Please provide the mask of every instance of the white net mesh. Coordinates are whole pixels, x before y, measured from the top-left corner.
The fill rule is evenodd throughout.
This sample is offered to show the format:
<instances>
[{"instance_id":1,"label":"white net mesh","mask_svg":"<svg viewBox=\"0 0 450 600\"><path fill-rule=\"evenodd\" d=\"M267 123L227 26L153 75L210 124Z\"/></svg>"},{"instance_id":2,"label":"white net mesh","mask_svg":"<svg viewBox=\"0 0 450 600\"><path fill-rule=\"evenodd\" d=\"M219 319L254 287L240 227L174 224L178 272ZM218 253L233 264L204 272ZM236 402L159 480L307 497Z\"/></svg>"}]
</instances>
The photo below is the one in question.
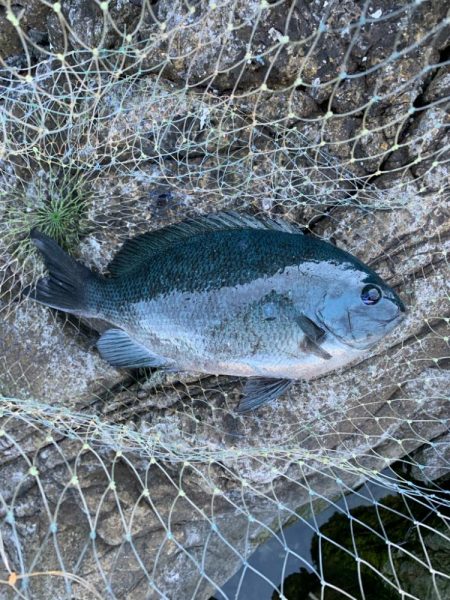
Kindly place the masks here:
<instances>
[{"instance_id":1,"label":"white net mesh","mask_svg":"<svg viewBox=\"0 0 450 600\"><path fill-rule=\"evenodd\" d=\"M450 7L440 0L306 1L62 0L0 0L0 513L0 598L177 598L398 599L443 600L450 597L449 464L449 187ZM28 301L22 291L42 274L44 267L29 241L29 229L37 226L87 265L102 271L126 238L188 217L224 208L282 217L347 249L375 268L400 294L409 308L407 320L360 365L308 383L298 383L278 401L245 417L235 412L243 382L236 378L115 370L100 359L94 344L106 324L68 316Z\"/></svg>"}]
</instances>

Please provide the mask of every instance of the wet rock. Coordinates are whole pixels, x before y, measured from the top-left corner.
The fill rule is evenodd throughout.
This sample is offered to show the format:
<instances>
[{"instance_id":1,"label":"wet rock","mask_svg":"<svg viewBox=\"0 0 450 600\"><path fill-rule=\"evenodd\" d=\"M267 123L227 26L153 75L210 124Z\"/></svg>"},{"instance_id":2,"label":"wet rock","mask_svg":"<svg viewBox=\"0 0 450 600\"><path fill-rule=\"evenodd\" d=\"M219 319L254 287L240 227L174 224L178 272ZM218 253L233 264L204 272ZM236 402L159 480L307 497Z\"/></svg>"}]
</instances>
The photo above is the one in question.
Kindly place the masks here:
<instances>
[{"instance_id":1,"label":"wet rock","mask_svg":"<svg viewBox=\"0 0 450 600\"><path fill-rule=\"evenodd\" d=\"M385 563L382 573L387 575L392 583L399 580L405 592L419 598L426 598L432 600L436 600L450 595L450 585L447 577L450 567L450 546L448 542L447 529L440 523L435 525L431 531L426 527L422 527L417 530L409 530L402 545L394 549L391 559ZM433 565L428 569L426 563ZM431 525L425 521L425 525Z\"/></svg>"},{"instance_id":2,"label":"wet rock","mask_svg":"<svg viewBox=\"0 0 450 600\"><path fill-rule=\"evenodd\" d=\"M301 567L299 573L291 574L284 580L282 590L283 596L275 592L271 599L316 597L330 589L329 598L337 598L344 593L355 598L363 595L369 600L389 600L397 595L398 586L413 597L434 600L447 596L450 590L447 577L450 555L445 523L442 518L430 516L425 507L413 500L408 501L410 516L404 513L404 499L399 496L388 496L377 502L377 507L360 506L349 511L351 517L345 512L336 512L320 529L320 535L315 535L311 545L312 564L310 570ZM412 518L425 524L421 527L412 526Z\"/></svg>"}]
</instances>

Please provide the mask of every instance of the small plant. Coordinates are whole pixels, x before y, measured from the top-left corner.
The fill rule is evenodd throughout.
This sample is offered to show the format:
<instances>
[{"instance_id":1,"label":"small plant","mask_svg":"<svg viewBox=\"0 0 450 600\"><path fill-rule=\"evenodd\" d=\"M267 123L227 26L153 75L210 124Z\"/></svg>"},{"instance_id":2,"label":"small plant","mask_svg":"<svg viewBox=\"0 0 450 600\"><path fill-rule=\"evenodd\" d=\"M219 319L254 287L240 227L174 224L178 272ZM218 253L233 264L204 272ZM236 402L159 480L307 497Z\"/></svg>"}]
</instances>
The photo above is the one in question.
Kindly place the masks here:
<instances>
[{"instance_id":1,"label":"small plant","mask_svg":"<svg viewBox=\"0 0 450 600\"><path fill-rule=\"evenodd\" d=\"M34 227L51 237L66 250L71 251L78 243L80 239L87 230L87 209L89 197L85 179L77 173L64 170L56 172L45 172L41 170L27 188L22 190L15 190L10 194L5 194L7 206L2 227L2 236L10 254L19 259L26 259L35 247L30 243L29 234Z\"/></svg>"},{"instance_id":2,"label":"small plant","mask_svg":"<svg viewBox=\"0 0 450 600\"><path fill-rule=\"evenodd\" d=\"M43 201L42 205L38 208L33 216L34 226L57 241L62 246L68 249L77 243L86 226L85 218L86 206L86 197L84 186L74 186L72 180L67 181L63 181L61 187L53 190L49 190L48 198Z\"/></svg>"}]
</instances>

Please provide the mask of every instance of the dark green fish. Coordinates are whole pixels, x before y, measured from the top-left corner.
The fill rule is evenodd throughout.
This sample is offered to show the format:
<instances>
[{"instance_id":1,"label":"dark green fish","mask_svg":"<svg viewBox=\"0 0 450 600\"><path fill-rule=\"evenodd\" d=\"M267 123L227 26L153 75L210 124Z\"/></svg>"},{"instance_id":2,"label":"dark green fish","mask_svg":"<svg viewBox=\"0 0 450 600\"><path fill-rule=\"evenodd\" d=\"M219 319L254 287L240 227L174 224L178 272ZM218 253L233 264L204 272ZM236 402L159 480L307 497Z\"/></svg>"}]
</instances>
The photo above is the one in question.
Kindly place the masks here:
<instances>
[{"instance_id":1,"label":"dark green fish","mask_svg":"<svg viewBox=\"0 0 450 600\"><path fill-rule=\"evenodd\" d=\"M184 222L144 234L126 242L109 266L110 277L95 274L66 254L53 240L34 230L31 236L44 257L50 275L40 280L30 296L41 303L77 315L104 319L114 325L99 338L98 346L101 356L116 367L152 367L249 377L239 409L243 413L277 397L295 380L316 378L362 357L365 351L388 333L401 321L405 308L398 296L374 271L353 256L318 238L304 235L292 224L230 213L219 213Z\"/></svg>"}]
</instances>

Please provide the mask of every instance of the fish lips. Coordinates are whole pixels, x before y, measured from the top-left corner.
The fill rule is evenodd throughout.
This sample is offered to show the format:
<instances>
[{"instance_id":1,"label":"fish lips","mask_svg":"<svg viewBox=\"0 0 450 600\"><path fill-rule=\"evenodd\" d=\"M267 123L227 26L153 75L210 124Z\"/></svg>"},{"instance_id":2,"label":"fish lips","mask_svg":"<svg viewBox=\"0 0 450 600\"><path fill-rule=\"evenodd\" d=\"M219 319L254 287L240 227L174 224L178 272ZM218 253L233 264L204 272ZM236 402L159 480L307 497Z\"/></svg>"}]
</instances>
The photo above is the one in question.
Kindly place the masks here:
<instances>
[{"instance_id":1,"label":"fish lips","mask_svg":"<svg viewBox=\"0 0 450 600\"><path fill-rule=\"evenodd\" d=\"M328 325L320 308L315 312L321 324L325 330L340 341L347 346L358 349L363 350L369 349L382 339L386 335L387 335L399 324L405 319L406 313L406 309L402 302L401 305L397 305L397 314L388 319L378 319L376 322L384 325L383 332L381 335L367 336L365 340L359 340L352 337L351 338L339 334ZM347 316L351 325L351 316L348 310Z\"/></svg>"}]
</instances>

